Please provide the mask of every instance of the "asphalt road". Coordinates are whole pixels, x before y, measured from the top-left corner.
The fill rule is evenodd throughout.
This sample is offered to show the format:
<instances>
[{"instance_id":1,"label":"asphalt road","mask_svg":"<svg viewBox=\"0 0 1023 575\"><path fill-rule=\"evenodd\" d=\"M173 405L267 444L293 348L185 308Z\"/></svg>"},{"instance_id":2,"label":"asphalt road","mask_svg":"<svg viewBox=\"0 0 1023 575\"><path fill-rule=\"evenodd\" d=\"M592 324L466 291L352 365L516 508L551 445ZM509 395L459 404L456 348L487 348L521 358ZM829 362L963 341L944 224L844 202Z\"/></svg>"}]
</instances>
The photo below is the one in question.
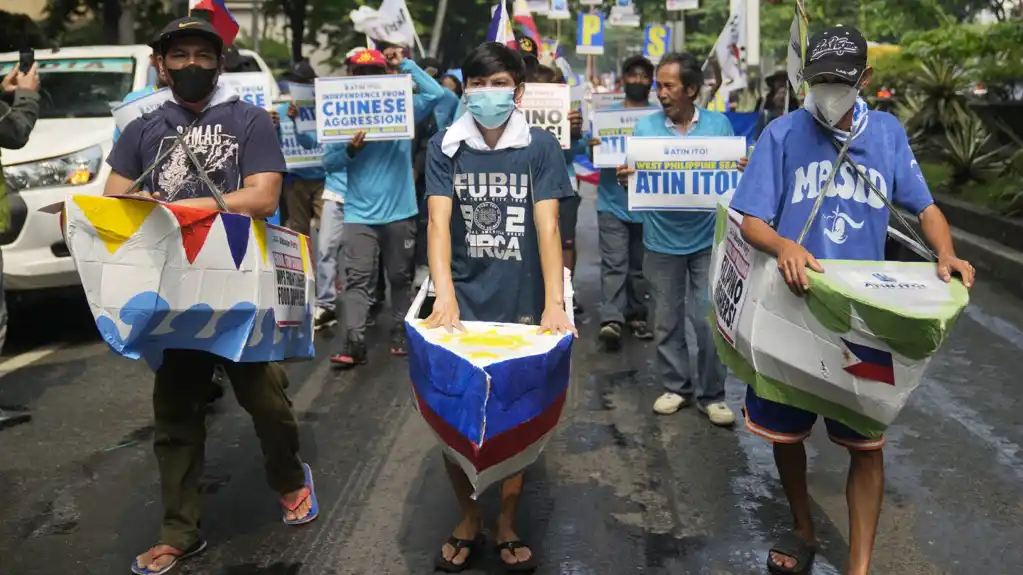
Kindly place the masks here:
<instances>
[{"instance_id":1,"label":"asphalt road","mask_svg":"<svg viewBox=\"0 0 1023 575\"><path fill-rule=\"evenodd\" d=\"M559 431L528 475L519 529L543 561L539 574L762 574L767 548L790 524L768 444L740 428L716 429L692 409L670 417L654 416L650 406L660 390L651 371L652 346L632 343L613 356L596 350L593 314L585 313L574 352L573 383ZM371 364L347 375L332 374L326 359L339 340L318 336L318 360L289 366L291 394L302 424L303 456L314 469L322 513L317 522L301 529L283 526L275 498L263 481L261 457L249 419L229 395L210 413L207 455L205 532L212 547L180 570L187 574L236 575L418 574L431 572L433 555L457 521L456 504L447 484L437 445L411 404L406 363L386 356L386 324L372 329ZM151 374L145 365L113 356L98 339L87 310L81 301L69 300L17 311L12 323L12 342L0 364L0 405L22 405L34 411L33 422L0 431L0 575L127 573L133 556L154 543L160 514L155 463L151 450ZM886 499L877 543L875 574L1007 574L1023 571L1023 418L1018 384L1023 373L1023 304L984 285L982 277L971 305L889 435ZM815 573L841 573L847 551L844 483L848 457L819 431L810 441L811 489L823 547ZM581 302L592 310L597 297L596 230L593 201L584 201L579 226ZM730 380L727 399L738 412L744 387ZM492 548L481 572L500 572ZM493 492L482 498L491 514L497 511Z\"/></svg>"}]
</instances>

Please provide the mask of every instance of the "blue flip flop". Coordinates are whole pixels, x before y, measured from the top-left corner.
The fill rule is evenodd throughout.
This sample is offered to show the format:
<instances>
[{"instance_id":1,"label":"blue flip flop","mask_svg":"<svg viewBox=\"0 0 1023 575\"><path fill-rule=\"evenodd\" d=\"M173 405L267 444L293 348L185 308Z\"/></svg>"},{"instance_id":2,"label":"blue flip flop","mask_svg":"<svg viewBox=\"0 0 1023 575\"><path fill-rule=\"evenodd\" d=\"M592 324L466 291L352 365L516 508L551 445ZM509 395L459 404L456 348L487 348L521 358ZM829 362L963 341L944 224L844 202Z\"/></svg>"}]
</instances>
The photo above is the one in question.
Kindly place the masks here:
<instances>
[{"instance_id":1,"label":"blue flip flop","mask_svg":"<svg viewBox=\"0 0 1023 575\"><path fill-rule=\"evenodd\" d=\"M159 557L171 555L175 557L171 563L158 570L150 570L146 567L139 564L137 557L133 562L131 569L132 573L139 575L162 575L168 573L177 566L179 562L198 554L205 550L207 546L206 540L200 539L186 550L182 551L175 549L176 553L164 553L156 555L151 558L155 561Z\"/></svg>"},{"instance_id":2,"label":"blue flip flop","mask_svg":"<svg viewBox=\"0 0 1023 575\"><path fill-rule=\"evenodd\" d=\"M293 520L288 520L286 511L281 518L285 524L294 526L306 524L311 522L317 518L319 510L318 501L315 492L311 469L308 464L302 463L305 479L306 496L300 499L293 505L288 505L282 498L280 504L285 510L294 512L302 503L308 499L310 503L310 509L306 516Z\"/></svg>"}]
</instances>

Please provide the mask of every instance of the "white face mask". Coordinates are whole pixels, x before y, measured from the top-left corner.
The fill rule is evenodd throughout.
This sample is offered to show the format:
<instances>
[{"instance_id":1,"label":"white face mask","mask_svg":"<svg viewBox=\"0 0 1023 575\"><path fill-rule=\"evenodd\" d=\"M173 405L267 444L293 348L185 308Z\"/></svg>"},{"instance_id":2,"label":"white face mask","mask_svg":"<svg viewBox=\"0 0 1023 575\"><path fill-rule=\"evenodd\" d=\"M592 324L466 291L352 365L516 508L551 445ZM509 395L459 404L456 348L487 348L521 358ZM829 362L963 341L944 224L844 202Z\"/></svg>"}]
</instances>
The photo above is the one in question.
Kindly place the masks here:
<instances>
[{"instance_id":1,"label":"white face mask","mask_svg":"<svg viewBox=\"0 0 1023 575\"><path fill-rule=\"evenodd\" d=\"M816 111L818 116L823 118L830 126L835 127L839 121L854 107L859 91L857 87L844 84L824 83L810 86L810 92L812 96L812 104Z\"/></svg>"}]
</instances>

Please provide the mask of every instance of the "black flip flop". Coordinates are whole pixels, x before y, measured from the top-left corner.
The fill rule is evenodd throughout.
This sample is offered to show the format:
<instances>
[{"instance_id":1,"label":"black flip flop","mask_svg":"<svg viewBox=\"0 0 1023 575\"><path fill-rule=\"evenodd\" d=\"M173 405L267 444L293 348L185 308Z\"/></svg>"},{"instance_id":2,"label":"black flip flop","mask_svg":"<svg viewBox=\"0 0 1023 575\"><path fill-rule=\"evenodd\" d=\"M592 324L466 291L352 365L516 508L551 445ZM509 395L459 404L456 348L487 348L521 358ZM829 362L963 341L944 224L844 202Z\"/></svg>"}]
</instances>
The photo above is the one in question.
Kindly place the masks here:
<instances>
[{"instance_id":1,"label":"black flip flop","mask_svg":"<svg viewBox=\"0 0 1023 575\"><path fill-rule=\"evenodd\" d=\"M446 543L454 548L453 558L458 556L462 549L468 549L469 552L463 563L459 564L454 563L444 558L443 549L438 553L435 562L435 568L446 573L457 573L468 569L473 561L476 549L485 543L485 538L481 532L475 539L460 539L453 536L448 539Z\"/></svg>"},{"instance_id":2,"label":"black flip flop","mask_svg":"<svg viewBox=\"0 0 1023 575\"><path fill-rule=\"evenodd\" d=\"M530 550L531 554L529 560L512 563L507 563L501 557L501 562L505 570L509 572L520 573L536 571L538 565L536 559L536 557L531 548L520 540L514 540L497 544L498 551L507 550L514 556L516 549L525 548Z\"/></svg>"},{"instance_id":3,"label":"black flip flop","mask_svg":"<svg viewBox=\"0 0 1023 575\"><path fill-rule=\"evenodd\" d=\"M780 539L769 551L767 559L767 567L769 572L774 575L805 574L809 572L815 557L816 549L794 533L789 532ZM789 557L795 560L796 564L790 568L778 564L771 558L771 553L775 553Z\"/></svg>"}]
</instances>

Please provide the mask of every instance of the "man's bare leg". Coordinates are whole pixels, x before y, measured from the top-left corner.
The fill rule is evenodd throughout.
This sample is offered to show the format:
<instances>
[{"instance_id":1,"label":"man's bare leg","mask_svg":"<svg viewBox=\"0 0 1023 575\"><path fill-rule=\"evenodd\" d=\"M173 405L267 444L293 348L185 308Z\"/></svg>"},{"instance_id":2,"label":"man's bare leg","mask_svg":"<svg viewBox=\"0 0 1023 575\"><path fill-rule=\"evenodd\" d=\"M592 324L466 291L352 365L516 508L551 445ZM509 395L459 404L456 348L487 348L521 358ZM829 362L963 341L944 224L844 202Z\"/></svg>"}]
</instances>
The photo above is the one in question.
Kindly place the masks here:
<instances>
[{"instance_id":1,"label":"man's bare leg","mask_svg":"<svg viewBox=\"0 0 1023 575\"><path fill-rule=\"evenodd\" d=\"M788 444L775 442L773 446L774 457L782 485L788 501L795 525L794 530L795 534L810 545L816 546L816 542L807 483L807 462L805 448L802 443ZM772 560L778 565L791 569L796 566L796 558L790 557L776 553L771 553Z\"/></svg>"},{"instance_id":2,"label":"man's bare leg","mask_svg":"<svg viewBox=\"0 0 1023 575\"><path fill-rule=\"evenodd\" d=\"M883 497L884 471L883 453L880 449L867 451L850 449L850 466L846 487L847 503L849 510L850 542L847 575L868 575Z\"/></svg>"},{"instance_id":3,"label":"man's bare leg","mask_svg":"<svg viewBox=\"0 0 1023 575\"><path fill-rule=\"evenodd\" d=\"M463 518L453 531L452 536L459 539L468 540L474 540L481 531L480 510L478 504L471 497L473 490L472 485L460 467L444 456L444 463L457 499L462 510ZM446 542L442 549L442 555L448 561L459 566L468 559L470 552L469 548L464 548L455 555L455 548Z\"/></svg>"},{"instance_id":4,"label":"man's bare leg","mask_svg":"<svg viewBox=\"0 0 1023 575\"><path fill-rule=\"evenodd\" d=\"M524 483L524 474L521 473L504 481L501 486L500 509L498 524L497 540L499 544L520 539L514 529L514 525L517 505ZM514 554L507 550L501 550L501 560L507 564L513 564L528 561L532 555L530 550L524 546L515 550Z\"/></svg>"}]
</instances>

